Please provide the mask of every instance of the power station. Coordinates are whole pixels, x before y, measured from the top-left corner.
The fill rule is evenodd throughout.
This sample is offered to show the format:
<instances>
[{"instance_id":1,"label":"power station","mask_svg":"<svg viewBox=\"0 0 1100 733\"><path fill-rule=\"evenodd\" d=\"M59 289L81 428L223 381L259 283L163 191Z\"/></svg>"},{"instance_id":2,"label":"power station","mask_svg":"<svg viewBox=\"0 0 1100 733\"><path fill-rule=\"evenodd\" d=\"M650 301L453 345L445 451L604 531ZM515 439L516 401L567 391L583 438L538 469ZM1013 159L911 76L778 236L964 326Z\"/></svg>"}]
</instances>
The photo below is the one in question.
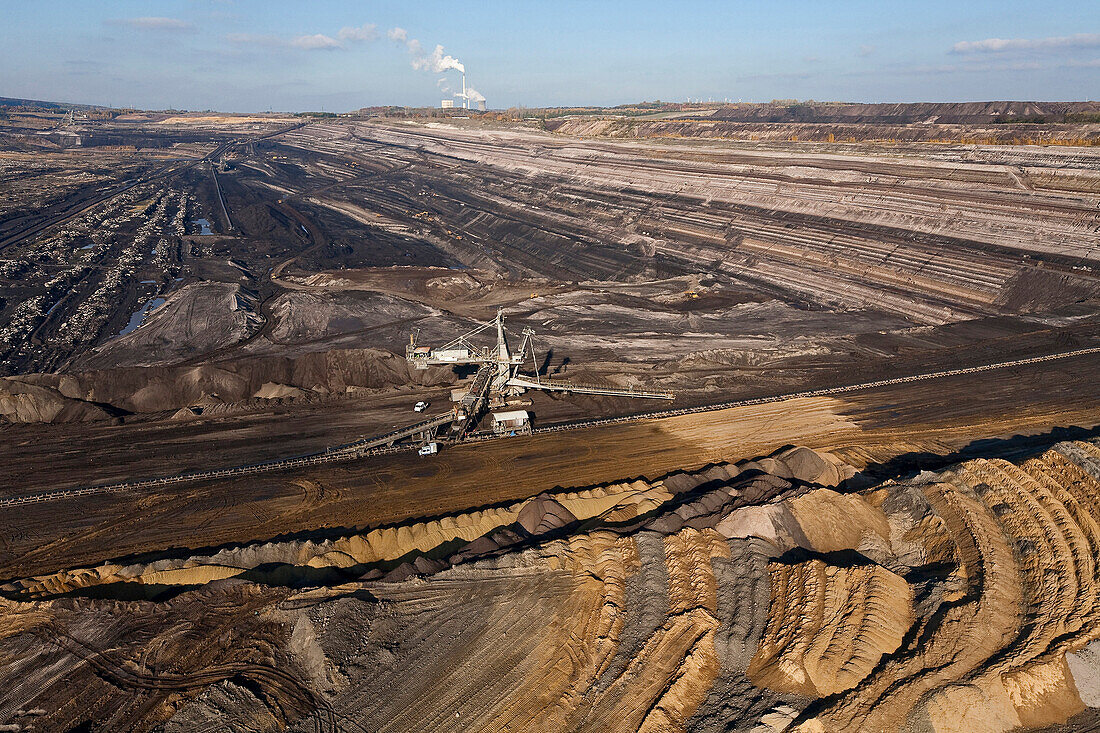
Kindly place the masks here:
<instances>
[{"instance_id":1,"label":"power station","mask_svg":"<svg viewBox=\"0 0 1100 733\"><path fill-rule=\"evenodd\" d=\"M477 111L486 111L486 100L481 94L471 87L467 88L465 73L463 69L462 74L462 88L461 92L456 92L453 96L461 100L461 109L471 109L470 102L474 101ZM454 99L442 99L440 105L440 109L450 109L455 108Z\"/></svg>"}]
</instances>

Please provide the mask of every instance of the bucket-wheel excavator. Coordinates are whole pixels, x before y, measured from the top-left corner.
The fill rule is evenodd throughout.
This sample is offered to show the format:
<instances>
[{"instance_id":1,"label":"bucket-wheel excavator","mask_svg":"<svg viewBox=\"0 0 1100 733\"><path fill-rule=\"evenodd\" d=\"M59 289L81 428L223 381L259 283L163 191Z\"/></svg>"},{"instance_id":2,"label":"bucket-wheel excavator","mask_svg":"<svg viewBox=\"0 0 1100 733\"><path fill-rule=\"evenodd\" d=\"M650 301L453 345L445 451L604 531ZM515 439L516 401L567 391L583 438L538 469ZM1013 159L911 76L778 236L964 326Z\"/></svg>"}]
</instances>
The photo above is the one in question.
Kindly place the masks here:
<instances>
[{"instance_id":1,"label":"bucket-wheel excavator","mask_svg":"<svg viewBox=\"0 0 1100 733\"><path fill-rule=\"evenodd\" d=\"M503 310L499 309L495 318L436 348L418 343L419 330L411 334L406 350L407 361L416 369L426 369L431 366L476 366L478 371L471 385L456 403L451 413L450 440L461 440L477 422L487 408L505 405L508 398L517 396L528 390L622 397L673 400L673 392L564 381L541 376L535 353L533 329L524 328L518 350L512 351L508 343ZM480 343L486 333L495 334L495 343ZM532 367L531 373L524 373L522 369L529 359ZM446 423L446 415L436 417Z\"/></svg>"}]
</instances>

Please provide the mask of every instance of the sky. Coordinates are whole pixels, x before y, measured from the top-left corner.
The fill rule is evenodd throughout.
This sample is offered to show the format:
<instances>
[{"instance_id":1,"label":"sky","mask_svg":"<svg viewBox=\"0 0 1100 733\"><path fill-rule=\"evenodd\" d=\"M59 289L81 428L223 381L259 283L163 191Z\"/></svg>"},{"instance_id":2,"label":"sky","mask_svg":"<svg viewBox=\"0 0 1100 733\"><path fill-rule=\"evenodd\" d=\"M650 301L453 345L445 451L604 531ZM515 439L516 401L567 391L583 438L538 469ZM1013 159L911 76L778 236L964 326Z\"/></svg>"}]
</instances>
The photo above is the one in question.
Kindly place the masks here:
<instances>
[{"instance_id":1,"label":"sky","mask_svg":"<svg viewBox=\"0 0 1100 733\"><path fill-rule=\"evenodd\" d=\"M641 101L814 99L871 102L1002 100L1095 100L1100 98L1100 1L1010 0L891 2L659 0L495 0L480 2L420 0L314 0L308 3L279 0L0 0L0 96L143 108L236 111L345 111L377 105L435 106L461 89L460 67L465 68L472 99L483 94L489 108L621 104Z\"/></svg>"}]
</instances>

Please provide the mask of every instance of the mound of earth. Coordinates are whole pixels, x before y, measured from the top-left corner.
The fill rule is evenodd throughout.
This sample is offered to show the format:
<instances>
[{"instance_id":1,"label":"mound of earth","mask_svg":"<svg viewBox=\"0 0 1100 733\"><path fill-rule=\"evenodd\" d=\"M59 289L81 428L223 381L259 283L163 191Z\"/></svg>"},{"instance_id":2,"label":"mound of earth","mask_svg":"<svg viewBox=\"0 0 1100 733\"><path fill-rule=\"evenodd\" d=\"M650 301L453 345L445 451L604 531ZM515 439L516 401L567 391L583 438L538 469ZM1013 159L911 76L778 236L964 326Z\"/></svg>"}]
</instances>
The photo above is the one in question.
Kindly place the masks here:
<instances>
[{"instance_id":1,"label":"mound of earth","mask_svg":"<svg viewBox=\"0 0 1100 733\"><path fill-rule=\"evenodd\" d=\"M446 384L454 378L449 369L411 370L404 358L382 350L358 349L306 353L297 357L256 356L194 366L132 367L59 374L32 374L0 379L0 414L11 421L32 422L109 419L108 408L123 413L143 413L214 407L223 413L252 399L302 398L330 394L343 394L409 384L429 385Z\"/></svg>"},{"instance_id":2,"label":"mound of earth","mask_svg":"<svg viewBox=\"0 0 1100 733\"><path fill-rule=\"evenodd\" d=\"M238 285L213 282L191 283L170 295L162 306L149 313L141 326L100 346L81 361L85 367L143 366L176 363L196 354L210 352L238 342L259 328L263 319L257 314L255 295Z\"/></svg>"},{"instance_id":3,"label":"mound of earth","mask_svg":"<svg viewBox=\"0 0 1100 733\"><path fill-rule=\"evenodd\" d=\"M274 298L269 309L274 323L270 335L271 341L277 345L306 343L346 333L356 333L409 322L433 313L430 309L404 299L376 293L356 292L315 293L300 291L290 291Z\"/></svg>"},{"instance_id":4,"label":"mound of earth","mask_svg":"<svg viewBox=\"0 0 1100 733\"><path fill-rule=\"evenodd\" d=\"M101 407L84 400L70 398L55 389L30 383L14 378L0 378L0 421L19 423L44 422L48 423L77 422L112 419L112 415Z\"/></svg>"},{"instance_id":5,"label":"mound of earth","mask_svg":"<svg viewBox=\"0 0 1100 733\"><path fill-rule=\"evenodd\" d=\"M308 396L308 392L300 388L288 385L271 382L266 382L261 387L253 396L262 399L276 399L299 398Z\"/></svg>"}]
</instances>

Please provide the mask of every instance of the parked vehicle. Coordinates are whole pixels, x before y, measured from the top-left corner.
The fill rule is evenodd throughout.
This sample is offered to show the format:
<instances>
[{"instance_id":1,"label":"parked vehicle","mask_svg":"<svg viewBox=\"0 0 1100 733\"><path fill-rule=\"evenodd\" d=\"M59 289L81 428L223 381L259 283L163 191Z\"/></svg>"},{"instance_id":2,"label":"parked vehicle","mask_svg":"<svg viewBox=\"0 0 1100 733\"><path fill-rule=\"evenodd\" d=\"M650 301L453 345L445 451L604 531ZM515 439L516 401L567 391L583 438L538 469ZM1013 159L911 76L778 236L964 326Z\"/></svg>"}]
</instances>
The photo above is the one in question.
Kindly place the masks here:
<instances>
[{"instance_id":1,"label":"parked vehicle","mask_svg":"<svg viewBox=\"0 0 1100 733\"><path fill-rule=\"evenodd\" d=\"M426 401L418 401L414 406L414 411L418 413L425 411L429 407L430 403Z\"/></svg>"},{"instance_id":2,"label":"parked vehicle","mask_svg":"<svg viewBox=\"0 0 1100 733\"><path fill-rule=\"evenodd\" d=\"M431 442L421 447L418 451L418 456L424 456L436 454L438 451L438 442Z\"/></svg>"}]
</instances>

